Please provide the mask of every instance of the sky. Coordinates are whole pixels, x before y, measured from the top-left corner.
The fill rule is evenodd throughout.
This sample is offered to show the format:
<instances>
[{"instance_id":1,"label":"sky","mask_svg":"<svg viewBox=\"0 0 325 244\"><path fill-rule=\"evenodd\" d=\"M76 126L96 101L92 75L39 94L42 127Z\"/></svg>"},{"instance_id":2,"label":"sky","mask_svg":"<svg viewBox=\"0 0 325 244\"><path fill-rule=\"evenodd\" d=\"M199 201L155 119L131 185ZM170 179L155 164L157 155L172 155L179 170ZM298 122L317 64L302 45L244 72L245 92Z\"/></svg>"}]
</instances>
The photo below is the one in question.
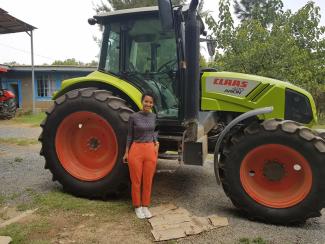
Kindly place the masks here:
<instances>
[{"instance_id":1,"label":"sky","mask_svg":"<svg viewBox=\"0 0 325 244\"><path fill-rule=\"evenodd\" d=\"M0 8L4 9L11 15L38 28L34 32L34 61L36 65L46 64L50 64L56 60L64 60L70 58L74 58L79 61L86 63L98 59L99 48L98 44L94 41L94 36L100 37L100 32L98 27L89 25L87 20L95 14L94 5L101 0L30 0L26 1L18 0L0 0ZM0 35L0 64L15 61L21 64L31 64L31 59L30 52L31 46L29 36L25 33L10 34ZM295 12L309 1L304 0L283 0L285 10L290 9ZM216 18L218 11L218 1L214 0L205 0L205 8L211 11ZM325 0L315 0L316 4L321 8L321 16L322 14L321 24L325 26Z\"/></svg>"}]
</instances>

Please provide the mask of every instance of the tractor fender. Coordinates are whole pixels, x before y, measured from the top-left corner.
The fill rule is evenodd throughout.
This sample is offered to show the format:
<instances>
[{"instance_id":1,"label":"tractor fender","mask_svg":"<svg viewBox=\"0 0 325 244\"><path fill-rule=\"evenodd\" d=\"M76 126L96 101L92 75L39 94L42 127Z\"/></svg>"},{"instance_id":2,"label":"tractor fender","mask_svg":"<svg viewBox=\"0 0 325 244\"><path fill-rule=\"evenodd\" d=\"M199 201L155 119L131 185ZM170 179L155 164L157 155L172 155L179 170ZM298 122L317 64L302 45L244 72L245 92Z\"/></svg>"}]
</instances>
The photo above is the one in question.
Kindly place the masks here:
<instances>
[{"instance_id":1,"label":"tractor fender","mask_svg":"<svg viewBox=\"0 0 325 244\"><path fill-rule=\"evenodd\" d=\"M252 117L259 115L271 113L273 112L273 107L265 107L263 108L255 109L247 112L237 117L228 124L220 134L217 141L215 148L214 155L214 168L217 181L217 182L220 186L221 180L220 182L219 169L218 171L219 165L219 154L221 145L223 140L230 130L240 122L249 118Z\"/></svg>"},{"instance_id":2,"label":"tractor fender","mask_svg":"<svg viewBox=\"0 0 325 244\"><path fill-rule=\"evenodd\" d=\"M133 109L138 110L141 108L141 100L142 92L136 87L130 83L126 81L111 75L105 74L96 71L85 77L79 77L70 79L63 81L61 89L53 94L53 100L57 99L60 96L66 93L71 90L90 87L96 87L99 89L106 89L112 90L113 93L117 92L116 93L122 96L122 98L132 105Z\"/></svg>"}]
</instances>

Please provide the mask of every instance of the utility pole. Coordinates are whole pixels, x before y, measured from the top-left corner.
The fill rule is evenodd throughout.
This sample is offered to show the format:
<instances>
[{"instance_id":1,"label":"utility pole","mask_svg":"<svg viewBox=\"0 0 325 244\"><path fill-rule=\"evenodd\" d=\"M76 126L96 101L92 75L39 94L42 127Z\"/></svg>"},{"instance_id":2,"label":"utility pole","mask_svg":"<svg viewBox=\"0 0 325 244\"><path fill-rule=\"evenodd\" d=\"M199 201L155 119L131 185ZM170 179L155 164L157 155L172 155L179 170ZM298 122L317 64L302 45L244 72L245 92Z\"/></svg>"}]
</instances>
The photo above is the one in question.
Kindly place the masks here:
<instances>
[{"instance_id":1,"label":"utility pole","mask_svg":"<svg viewBox=\"0 0 325 244\"><path fill-rule=\"evenodd\" d=\"M34 55L33 38L33 30L31 30L29 34L29 32L25 32L30 36L31 40L31 61L32 77L32 112L34 115L36 111L35 110L35 84L34 67Z\"/></svg>"}]
</instances>

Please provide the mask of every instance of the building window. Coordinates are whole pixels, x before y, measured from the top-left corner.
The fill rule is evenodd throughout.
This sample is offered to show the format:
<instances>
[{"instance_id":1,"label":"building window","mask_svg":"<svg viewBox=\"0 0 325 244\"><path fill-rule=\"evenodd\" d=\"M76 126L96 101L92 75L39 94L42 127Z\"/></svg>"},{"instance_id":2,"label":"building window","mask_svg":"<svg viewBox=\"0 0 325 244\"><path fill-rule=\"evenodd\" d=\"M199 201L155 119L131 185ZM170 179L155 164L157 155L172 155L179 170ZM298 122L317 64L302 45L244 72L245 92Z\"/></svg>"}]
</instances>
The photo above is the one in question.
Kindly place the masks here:
<instances>
[{"instance_id":1,"label":"building window","mask_svg":"<svg viewBox=\"0 0 325 244\"><path fill-rule=\"evenodd\" d=\"M52 76L50 75L45 74L41 75L38 75L37 78L37 96L40 97L51 97L54 91L55 93L56 89L56 83Z\"/></svg>"}]
</instances>

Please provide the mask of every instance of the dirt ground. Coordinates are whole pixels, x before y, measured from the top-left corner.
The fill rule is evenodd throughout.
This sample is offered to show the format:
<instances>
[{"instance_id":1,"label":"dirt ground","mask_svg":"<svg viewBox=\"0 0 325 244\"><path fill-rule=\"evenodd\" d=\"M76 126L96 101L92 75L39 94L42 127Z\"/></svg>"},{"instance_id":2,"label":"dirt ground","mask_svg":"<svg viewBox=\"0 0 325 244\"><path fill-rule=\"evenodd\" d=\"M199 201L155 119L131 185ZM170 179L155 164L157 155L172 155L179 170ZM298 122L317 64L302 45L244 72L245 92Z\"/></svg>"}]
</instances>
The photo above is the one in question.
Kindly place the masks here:
<instances>
[{"instance_id":1,"label":"dirt ground","mask_svg":"<svg viewBox=\"0 0 325 244\"><path fill-rule=\"evenodd\" d=\"M0 229L0 235L5 232L15 235L14 243L153 243L153 238L150 232L150 224L145 220L139 220L135 218L131 207L131 200L129 196L122 196L116 199L108 199L104 201L79 199L62 193L61 187L57 182L52 182L50 172L44 169L44 158L39 156L40 144L35 144L19 146L14 143L0 143L0 206L16 206L22 209L30 207L40 206L40 210L19 224L10 226L4 231ZM226 196L221 187L217 185L214 174L212 158L211 156L203 167L191 166L180 166L174 161L159 160L159 164L153 187L153 206L163 203L172 203L178 206L185 208L197 216L204 216L216 214L229 218L230 226L214 230L198 235L176 240L170 243L321 243L325 243L325 217L310 219L304 224L293 226L276 226L250 221L243 217ZM41 128L22 125L12 125L8 122L4 123L0 122L0 138L22 138L37 139ZM36 203L28 205L34 199Z\"/></svg>"}]
</instances>

